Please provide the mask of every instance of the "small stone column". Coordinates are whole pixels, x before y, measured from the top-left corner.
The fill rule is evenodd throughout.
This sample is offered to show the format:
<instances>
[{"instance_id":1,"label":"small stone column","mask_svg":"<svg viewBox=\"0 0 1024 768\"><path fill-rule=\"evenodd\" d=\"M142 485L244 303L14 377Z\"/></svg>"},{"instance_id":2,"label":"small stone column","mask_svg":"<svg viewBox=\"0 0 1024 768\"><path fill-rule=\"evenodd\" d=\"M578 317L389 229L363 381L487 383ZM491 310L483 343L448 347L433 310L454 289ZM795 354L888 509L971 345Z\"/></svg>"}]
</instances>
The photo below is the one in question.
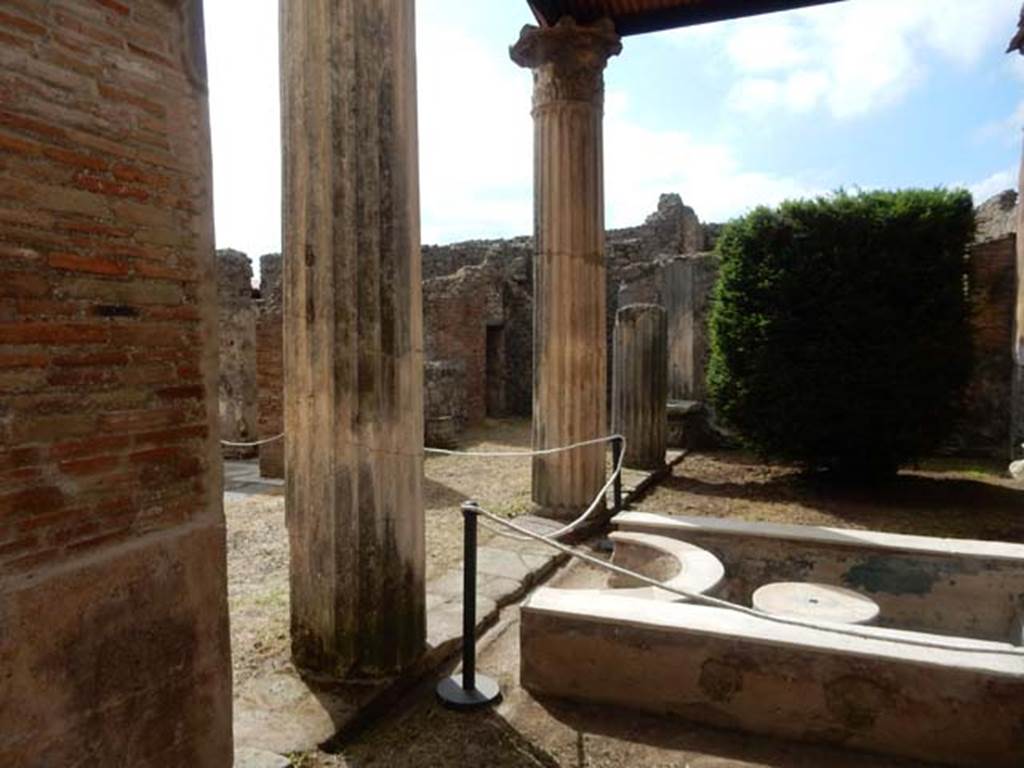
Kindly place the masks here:
<instances>
[{"instance_id":1,"label":"small stone column","mask_svg":"<svg viewBox=\"0 0 1024 768\"><path fill-rule=\"evenodd\" d=\"M665 466L667 416L666 412L668 363L667 358L667 312L659 306L651 304L636 304L622 308L617 312L614 330L613 361L612 418L613 430L626 438L624 466L637 469L654 470Z\"/></svg>"},{"instance_id":2,"label":"small stone column","mask_svg":"<svg viewBox=\"0 0 1024 768\"><path fill-rule=\"evenodd\" d=\"M415 663L425 644L425 562L422 481L423 411L421 282L416 105L414 0L281 0L283 110L286 495L290 549L292 655L297 665L324 676L368 678L393 675Z\"/></svg>"},{"instance_id":3,"label":"small stone column","mask_svg":"<svg viewBox=\"0 0 1024 768\"><path fill-rule=\"evenodd\" d=\"M525 27L510 54L515 63L534 70L533 114L535 125L535 218L533 447L545 448L598 438L606 433L606 285L604 239L603 158L603 71L609 58L621 52L621 43L610 20L580 27L570 18L563 18L555 27ZM606 447L598 445L566 453L534 458L532 473L533 499L544 515L566 518L575 517L596 496L604 482Z\"/></svg>"}]
</instances>

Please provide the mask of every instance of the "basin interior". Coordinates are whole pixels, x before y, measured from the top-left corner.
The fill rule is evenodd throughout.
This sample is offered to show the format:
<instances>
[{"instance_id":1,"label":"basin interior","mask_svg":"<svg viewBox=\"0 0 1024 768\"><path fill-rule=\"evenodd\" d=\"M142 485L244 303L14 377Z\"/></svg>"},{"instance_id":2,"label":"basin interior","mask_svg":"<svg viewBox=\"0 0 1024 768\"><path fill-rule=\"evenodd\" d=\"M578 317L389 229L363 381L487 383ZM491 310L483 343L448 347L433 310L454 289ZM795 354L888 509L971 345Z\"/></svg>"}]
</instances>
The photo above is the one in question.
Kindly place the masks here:
<instances>
[{"instance_id":1,"label":"basin interior","mask_svg":"<svg viewBox=\"0 0 1024 768\"><path fill-rule=\"evenodd\" d=\"M1024 699L1024 656L1021 652L1021 618L1024 599L1024 546L991 542L960 541L856 531L624 513L616 517L615 562L661 582L684 580L694 561L713 562L721 569L721 577L701 590L747 606L756 588L775 582L834 584L875 600L881 608L876 626L823 623L815 629L686 601L655 587L640 589L625 579L608 580L593 567L573 567L563 578L529 596L521 610L521 681L531 693L634 708L677 718L949 764L994 767L1024 766L1024 732L1020 727L1020 701ZM663 540L673 539L694 549L673 549Z\"/></svg>"}]
</instances>

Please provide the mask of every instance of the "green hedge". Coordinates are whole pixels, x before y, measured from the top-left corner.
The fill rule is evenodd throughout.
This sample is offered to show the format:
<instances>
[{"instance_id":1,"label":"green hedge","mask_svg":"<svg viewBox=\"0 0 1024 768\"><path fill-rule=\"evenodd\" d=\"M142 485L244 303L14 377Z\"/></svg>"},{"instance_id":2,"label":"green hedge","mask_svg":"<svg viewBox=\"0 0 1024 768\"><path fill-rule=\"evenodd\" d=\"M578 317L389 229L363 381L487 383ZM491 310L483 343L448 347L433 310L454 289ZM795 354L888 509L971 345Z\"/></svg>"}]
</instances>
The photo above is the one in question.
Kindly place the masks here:
<instances>
[{"instance_id":1,"label":"green hedge","mask_svg":"<svg viewBox=\"0 0 1024 768\"><path fill-rule=\"evenodd\" d=\"M719 418L763 454L858 475L888 473L935 448L948 434L957 416L970 366L970 341L965 283L965 254L974 230L973 201L966 191L909 190L896 192L838 193L827 198L783 203L777 210L761 208L727 225L717 245L722 265L711 317L711 357L708 373L709 396Z\"/></svg>"}]
</instances>

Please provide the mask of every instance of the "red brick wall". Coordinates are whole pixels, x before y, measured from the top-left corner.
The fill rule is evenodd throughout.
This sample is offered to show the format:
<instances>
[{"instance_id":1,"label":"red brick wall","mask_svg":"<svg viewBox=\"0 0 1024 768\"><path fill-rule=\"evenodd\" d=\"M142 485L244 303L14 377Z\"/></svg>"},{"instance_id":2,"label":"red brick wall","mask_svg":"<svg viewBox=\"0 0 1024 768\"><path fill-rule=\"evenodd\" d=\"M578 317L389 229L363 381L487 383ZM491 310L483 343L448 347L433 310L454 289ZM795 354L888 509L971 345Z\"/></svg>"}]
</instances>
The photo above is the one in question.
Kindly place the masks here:
<instances>
[{"instance_id":1,"label":"red brick wall","mask_svg":"<svg viewBox=\"0 0 1024 768\"><path fill-rule=\"evenodd\" d=\"M201 506L208 468L198 449L210 435L202 374L196 352L200 343L197 247L201 244L196 205L208 193L196 172L196 150L188 145L197 105L181 102L182 80L177 56L160 36L159 19L169 14L154 1L148 15L114 2L24 3L10 4L3 28L4 70L0 76L0 315L0 385L4 392L2 474L0 560L9 569L19 571L147 531L180 524ZM104 64L104 56L116 55L120 65Z\"/></svg>"},{"instance_id":2,"label":"red brick wall","mask_svg":"<svg viewBox=\"0 0 1024 768\"><path fill-rule=\"evenodd\" d=\"M1011 235L972 246L968 263L968 277L974 360L974 366L967 392L965 416L957 435L958 447L966 453L987 454L1002 458L1009 456L1012 403L1014 321L1016 308L1016 239Z\"/></svg>"},{"instance_id":3,"label":"red brick wall","mask_svg":"<svg viewBox=\"0 0 1024 768\"><path fill-rule=\"evenodd\" d=\"M0 441L0 660L13 673L0 688L0 765L80 764L230 765L230 675L227 656L223 531L215 419L216 344L208 125L199 5L158 0L8 0L0 6ZM201 584L190 580L194 567L209 577ZM150 710L162 710L162 722L147 720ZM90 669L108 670L94 681Z\"/></svg>"},{"instance_id":4,"label":"red brick wall","mask_svg":"<svg viewBox=\"0 0 1024 768\"><path fill-rule=\"evenodd\" d=\"M465 426L481 423L486 418L487 336L487 323L500 324L504 322L503 298L501 293L502 283L493 270L484 265L474 265L463 269L453 275L425 280L423 286L424 328L426 358L433 361L457 361L464 365L465 399ZM453 414L428 414L428 416Z\"/></svg>"}]
</instances>

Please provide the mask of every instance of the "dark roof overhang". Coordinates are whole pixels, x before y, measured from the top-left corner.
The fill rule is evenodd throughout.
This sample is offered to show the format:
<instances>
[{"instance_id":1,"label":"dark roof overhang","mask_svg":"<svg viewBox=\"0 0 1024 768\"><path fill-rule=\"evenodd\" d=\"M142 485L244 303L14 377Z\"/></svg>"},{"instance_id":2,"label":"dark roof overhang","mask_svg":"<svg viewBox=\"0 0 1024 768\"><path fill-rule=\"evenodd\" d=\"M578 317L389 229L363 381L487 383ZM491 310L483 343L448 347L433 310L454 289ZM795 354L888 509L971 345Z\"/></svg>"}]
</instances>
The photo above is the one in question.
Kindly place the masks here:
<instances>
[{"instance_id":1,"label":"dark roof overhang","mask_svg":"<svg viewBox=\"0 0 1024 768\"><path fill-rule=\"evenodd\" d=\"M613 21L619 34L624 36L800 8L842 1L838 0L527 0L541 26L553 26L564 16L570 16L580 23L589 23L605 17Z\"/></svg>"}]
</instances>

